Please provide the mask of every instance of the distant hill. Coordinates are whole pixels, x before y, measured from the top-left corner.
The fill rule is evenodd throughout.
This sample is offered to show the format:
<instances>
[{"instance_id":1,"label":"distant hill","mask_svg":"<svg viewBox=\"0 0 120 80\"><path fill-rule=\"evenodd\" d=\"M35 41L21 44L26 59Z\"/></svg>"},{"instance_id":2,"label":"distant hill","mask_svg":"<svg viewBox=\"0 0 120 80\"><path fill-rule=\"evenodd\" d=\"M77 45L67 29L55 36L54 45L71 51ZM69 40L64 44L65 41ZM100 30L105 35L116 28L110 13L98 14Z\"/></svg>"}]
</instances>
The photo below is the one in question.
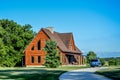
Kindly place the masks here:
<instances>
[{"instance_id":1,"label":"distant hill","mask_svg":"<svg viewBox=\"0 0 120 80\"><path fill-rule=\"evenodd\" d=\"M102 58L106 58L117 57L119 58L120 56L120 52L94 52L96 53L98 57ZM87 55L87 53L84 53L84 55Z\"/></svg>"},{"instance_id":2,"label":"distant hill","mask_svg":"<svg viewBox=\"0 0 120 80\"><path fill-rule=\"evenodd\" d=\"M107 61L113 59L120 59L120 57L112 57L108 58L103 58Z\"/></svg>"},{"instance_id":3,"label":"distant hill","mask_svg":"<svg viewBox=\"0 0 120 80\"><path fill-rule=\"evenodd\" d=\"M120 57L120 52L100 52L96 53L98 57L102 58L106 58L115 57Z\"/></svg>"}]
</instances>

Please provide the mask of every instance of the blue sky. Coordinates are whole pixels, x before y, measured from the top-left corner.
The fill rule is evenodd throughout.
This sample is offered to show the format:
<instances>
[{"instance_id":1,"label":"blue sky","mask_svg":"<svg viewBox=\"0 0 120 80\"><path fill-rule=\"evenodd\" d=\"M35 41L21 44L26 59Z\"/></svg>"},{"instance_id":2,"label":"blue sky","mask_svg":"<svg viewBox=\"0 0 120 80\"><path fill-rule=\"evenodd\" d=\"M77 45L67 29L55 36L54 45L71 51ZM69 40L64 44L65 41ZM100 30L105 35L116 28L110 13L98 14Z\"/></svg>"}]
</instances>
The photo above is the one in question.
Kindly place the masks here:
<instances>
[{"instance_id":1,"label":"blue sky","mask_svg":"<svg viewBox=\"0 0 120 80\"><path fill-rule=\"evenodd\" d=\"M115 55L120 56L120 46L120 1L118 0L0 0L0 19L8 19L13 20L20 24L24 25L25 24L30 24L33 26L33 30L37 32L39 31L41 27L53 26L55 31L60 32L71 32L73 33L76 45L85 53L92 50L93 51L97 53L111 52L115 52L119 53ZM102 56L102 54L99 54L99 56ZM111 56L108 54L107 54L107 55Z\"/></svg>"}]
</instances>

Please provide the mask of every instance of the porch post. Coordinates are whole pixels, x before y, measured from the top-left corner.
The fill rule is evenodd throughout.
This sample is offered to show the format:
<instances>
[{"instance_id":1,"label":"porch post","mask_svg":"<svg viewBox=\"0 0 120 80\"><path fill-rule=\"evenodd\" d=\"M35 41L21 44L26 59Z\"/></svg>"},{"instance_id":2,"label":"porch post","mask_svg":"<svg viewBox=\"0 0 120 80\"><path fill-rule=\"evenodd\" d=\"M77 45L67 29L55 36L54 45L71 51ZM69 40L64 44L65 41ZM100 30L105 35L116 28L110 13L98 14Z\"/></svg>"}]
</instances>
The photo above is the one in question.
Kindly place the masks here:
<instances>
[{"instance_id":1,"label":"porch post","mask_svg":"<svg viewBox=\"0 0 120 80\"><path fill-rule=\"evenodd\" d=\"M81 66L82 64L82 60L83 62L82 58L82 54L81 57Z\"/></svg>"}]
</instances>

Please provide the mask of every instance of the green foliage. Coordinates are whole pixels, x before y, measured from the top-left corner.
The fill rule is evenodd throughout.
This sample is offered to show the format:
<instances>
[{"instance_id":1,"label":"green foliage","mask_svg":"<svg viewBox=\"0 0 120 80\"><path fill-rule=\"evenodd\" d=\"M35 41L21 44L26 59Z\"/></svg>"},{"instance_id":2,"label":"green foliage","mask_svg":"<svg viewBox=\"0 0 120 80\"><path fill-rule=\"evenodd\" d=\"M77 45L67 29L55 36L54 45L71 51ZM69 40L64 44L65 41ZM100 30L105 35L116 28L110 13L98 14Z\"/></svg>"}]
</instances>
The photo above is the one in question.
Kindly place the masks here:
<instances>
[{"instance_id":1,"label":"green foliage","mask_svg":"<svg viewBox=\"0 0 120 80\"><path fill-rule=\"evenodd\" d=\"M97 57L97 56L93 51L89 51L86 57L87 59L87 63L89 63L92 59L96 59Z\"/></svg>"},{"instance_id":2,"label":"green foliage","mask_svg":"<svg viewBox=\"0 0 120 80\"><path fill-rule=\"evenodd\" d=\"M110 66L114 66L115 64L115 66L120 65L120 59L113 58L108 61L108 62Z\"/></svg>"},{"instance_id":3,"label":"green foliage","mask_svg":"<svg viewBox=\"0 0 120 80\"><path fill-rule=\"evenodd\" d=\"M104 58L100 58L100 61L102 66L105 65L105 59Z\"/></svg>"},{"instance_id":4,"label":"green foliage","mask_svg":"<svg viewBox=\"0 0 120 80\"><path fill-rule=\"evenodd\" d=\"M3 66L4 62L3 62L5 57L7 57L6 54L6 49L3 43L1 37L0 40L0 66Z\"/></svg>"},{"instance_id":5,"label":"green foliage","mask_svg":"<svg viewBox=\"0 0 120 80\"><path fill-rule=\"evenodd\" d=\"M109 60L109 65L112 66L110 65L115 65L115 61L116 60L113 59Z\"/></svg>"},{"instance_id":6,"label":"green foliage","mask_svg":"<svg viewBox=\"0 0 120 80\"><path fill-rule=\"evenodd\" d=\"M52 68L48 68L42 67L43 68L38 67L37 69L37 67L31 68L29 67L25 68L23 67L19 68L21 67L17 68L19 67L13 68L0 68L0 80L59 80L59 76L63 73L67 71L76 70L77 69L88 68L85 66L62 66L58 68L54 68L50 69Z\"/></svg>"},{"instance_id":7,"label":"green foliage","mask_svg":"<svg viewBox=\"0 0 120 80\"><path fill-rule=\"evenodd\" d=\"M47 54L46 55L45 61L46 61L44 65L49 68L55 68L59 66L60 66L61 62L60 64L60 55L58 50L57 49L57 43L55 41L49 40L51 41L47 41L45 46L44 49L45 50Z\"/></svg>"},{"instance_id":8,"label":"green foliage","mask_svg":"<svg viewBox=\"0 0 120 80\"><path fill-rule=\"evenodd\" d=\"M115 67L111 66L113 67L109 67L105 69L98 70L96 73L107 77L111 78L111 80L120 80L120 66L113 66Z\"/></svg>"},{"instance_id":9,"label":"green foliage","mask_svg":"<svg viewBox=\"0 0 120 80\"><path fill-rule=\"evenodd\" d=\"M120 59L115 59L115 65L120 65Z\"/></svg>"},{"instance_id":10,"label":"green foliage","mask_svg":"<svg viewBox=\"0 0 120 80\"><path fill-rule=\"evenodd\" d=\"M2 19L1 21L0 19L0 66L5 67L3 66L9 67L14 66L19 62L20 62L23 55L23 51L28 43L32 40L34 36L34 32L30 29L33 28L29 25L23 25L25 26L20 25L15 22L11 20L6 19Z\"/></svg>"}]
</instances>

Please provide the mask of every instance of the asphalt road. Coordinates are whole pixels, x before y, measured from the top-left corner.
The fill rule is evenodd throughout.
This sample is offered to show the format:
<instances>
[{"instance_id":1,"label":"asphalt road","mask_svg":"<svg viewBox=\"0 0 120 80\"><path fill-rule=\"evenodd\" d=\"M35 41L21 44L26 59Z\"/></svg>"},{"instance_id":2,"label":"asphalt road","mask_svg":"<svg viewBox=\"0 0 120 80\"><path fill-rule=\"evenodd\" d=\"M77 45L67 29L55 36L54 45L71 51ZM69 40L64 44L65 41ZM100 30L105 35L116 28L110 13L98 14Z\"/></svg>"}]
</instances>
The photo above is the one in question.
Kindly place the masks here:
<instances>
[{"instance_id":1,"label":"asphalt road","mask_svg":"<svg viewBox=\"0 0 120 80\"><path fill-rule=\"evenodd\" d=\"M59 78L59 80L113 80L106 77L96 74L94 74L94 72L101 69L105 69L105 67L96 67L94 68L88 68L77 70L70 71L62 74Z\"/></svg>"}]
</instances>

